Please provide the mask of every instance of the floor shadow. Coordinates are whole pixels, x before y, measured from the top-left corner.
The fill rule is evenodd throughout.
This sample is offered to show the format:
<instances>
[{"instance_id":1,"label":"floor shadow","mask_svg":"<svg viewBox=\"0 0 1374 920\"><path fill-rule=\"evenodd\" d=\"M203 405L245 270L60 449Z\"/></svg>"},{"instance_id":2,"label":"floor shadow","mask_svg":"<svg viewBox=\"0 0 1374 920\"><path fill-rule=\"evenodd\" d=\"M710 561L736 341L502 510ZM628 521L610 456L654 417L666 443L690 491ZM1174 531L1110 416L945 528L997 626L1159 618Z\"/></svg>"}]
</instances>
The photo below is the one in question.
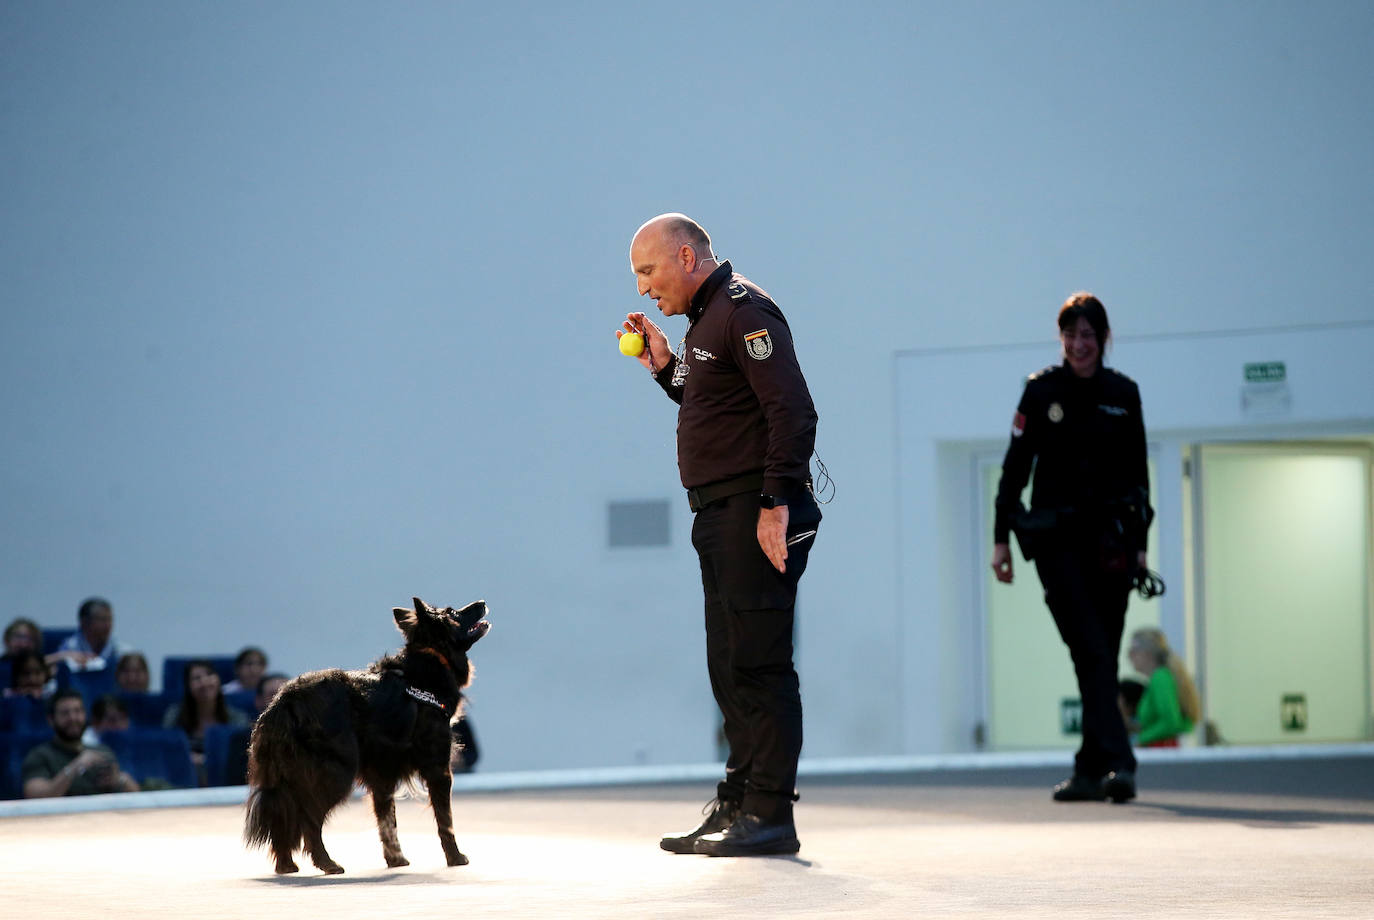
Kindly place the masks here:
<instances>
[{"instance_id":1,"label":"floor shadow","mask_svg":"<svg viewBox=\"0 0 1374 920\"><path fill-rule=\"evenodd\" d=\"M311 887L321 885L337 886L382 884L394 886L429 885L456 877L440 873L421 873L399 872L388 874L366 874L350 875L346 872L340 875L309 874L307 869L298 874L265 876L251 879L255 883L285 887Z\"/></svg>"},{"instance_id":2,"label":"floor shadow","mask_svg":"<svg viewBox=\"0 0 1374 920\"><path fill-rule=\"evenodd\" d=\"M1334 824L1355 824L1374 825L1374 815L1364 813L1321 810L1215 806L1137 800L1129 806L1134 810L1154 810L1171 813L1182 818L1188 818L1236 822L1255 827L1282 828L1312 827Z\"/></svg>"}]
</instances>

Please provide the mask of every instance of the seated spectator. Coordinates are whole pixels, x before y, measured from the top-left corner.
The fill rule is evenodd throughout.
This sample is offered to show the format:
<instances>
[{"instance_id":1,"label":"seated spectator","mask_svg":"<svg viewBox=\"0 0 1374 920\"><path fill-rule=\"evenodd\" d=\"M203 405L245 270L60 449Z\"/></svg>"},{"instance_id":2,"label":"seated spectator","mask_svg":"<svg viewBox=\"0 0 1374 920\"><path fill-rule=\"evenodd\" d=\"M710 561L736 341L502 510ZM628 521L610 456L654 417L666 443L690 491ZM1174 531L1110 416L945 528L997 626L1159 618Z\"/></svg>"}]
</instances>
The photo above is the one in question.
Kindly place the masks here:
<instances>
[{"instance_id":1,"label":"seated spectator","mask_svg":"<svg viewBox=\"0 0 1374 920\"><path fill-rule=\"evenodd\" d=\"M21 652L28 651L43 654L44 644L43 629L30 618L18 617L7 626L3 635L4 643L3 660L11 660ZM52 667L65 657L57 652L44 656L46 663Z\"/></svg>"},{"instance_id":2,"label":"seated spectator","mask_svg":"<svg viewBox=\"0 0 1374 920\"><path fill-rule=\"evenodd\" d=\"M53 693L56 688L51 669L39 652L25 651L17 654L11 660L11 686L4 690L4 696L28 696L34 699L42 699Z\"/></svg>"},{"instance_id":3,"label":"seated spectator","mask_svg":"<svg viewBox=\"0 0 1374 920\"><path fill-rule=\"evenodd\" d=\"M113 609L109 602L101 598L89 598L81 604L78 614L78 630L60 645L56 654L66 659L73 670L93 670L103 668L116 662L121 652L119 645L113 637Z\"/></svg>"},{"instance_id":4,"label":"seated spectator","mask_svg":"<svg viewBox=\"0 0 1374 920\"><path fill-rule=\"evenodd\" d=\"M268 664L266 653L256 647L249 646L242 649L236 657L234 665L235 678L223 687L225 693L236 693L256 690Z\"/></svg>"},{"instance_id":5,"label":"seated spectator","mask_svg":"<svg viewBox=\"0 0 1374 920\"><path fill-rule=\"evenodd\" d=\"M187 663L184 670L184 683L182 700L169 708L164 718L164 728L180 728L186 733L190 745L192 762L196 768L200 785L206 785L204 735L206 727L212 724L222 724L234 726L248 726L252 721L248 715L226 703L219 676L211 661L197 659Z\"/></svg>"},{"instance_id":6,"label":"seated spectator","mask_svg":"<svg viewBox=\"0 0 1374 920\"><path fill-rule=\"evenodd\" d=\"M131 651L123 654L118 658L115 675L116 686L122 693L148 693L150 685L150 672L146 658L141 652Z\"/></svg>"},{"instance_id":7,"label":"seated spectator","mask_svg":"<svg viewBox=\"0 0 1374 920\"><path fill-rule=\"evenodd\" d=\"M277 695L288 680L287 675L274 672L263 676L258 683L255 698L255 709L258 714L262 713Z\"/></svg>"},{"instance_id":8,"label":"seated spectator","mask_svg":"<svg viewBox=\"0 0 1374 920\"><path fill-rule=\"evenodd\" d=\"M105 694L95 700L92 706L91 723L95 732L124 731L130 729L131 721L126 704L116 694Z\"/></svg>"},{"instance_id":9,"label":"seated spectator","mask_svg":"<svg viewBox=\"0 0 1374 920\"><path fill-rule=\"evenodd\" d=\"M65 689L54 694L48 705L49 719L54 731L54 738L37 746L24 758L22 769L23 795L28 798L138 791L138 784L127 774L122 771L113 752L103 745L86 746L81 738L86 728L86 711L80 691Z\"/></svg>"},{"instance_id":10,"label":"seated spectator","mask_svg":"<svg viewBox=\"0 0 1374 920\"><path fill-rule=\"evenodd\" d=\"M27 618L19 617L8 624L3 634L4 650L4 658L12 658L22 652L35 652L41 654L43 650L43 640L41 628L33 621Z\"/></svg>"},{"instance_id":11,"label":"seated spectator","mask_svg":"<svg viewBox=\"0 0 1374 920\"><path fill-rule=\"evenodd\" d=\"M100 743L100 734L104 732L128 731L132 723L125 702L114 694L103 694L94 701L91 707L91 713L87 728L83 736L83 742L88 746L94 746Z\"/></svg>"},{"instance_id":12,"label":"seated spectator","mask_svg":"<svg viewBox=\"0 0 1374 920\"><path fill-rule=\"evenodd\" d=\"M1133 633L1128 651L1129 662L1148 680L1135 708L1135 718L1128 722L1128 729L1137 736L1137 744L1146 747L1178 747L1180 736L1191 731L1201 716L1199 695L1184 663L1173 653L1163 632L1153 628L1144 628Z\"/></svg>"}]
</instances>

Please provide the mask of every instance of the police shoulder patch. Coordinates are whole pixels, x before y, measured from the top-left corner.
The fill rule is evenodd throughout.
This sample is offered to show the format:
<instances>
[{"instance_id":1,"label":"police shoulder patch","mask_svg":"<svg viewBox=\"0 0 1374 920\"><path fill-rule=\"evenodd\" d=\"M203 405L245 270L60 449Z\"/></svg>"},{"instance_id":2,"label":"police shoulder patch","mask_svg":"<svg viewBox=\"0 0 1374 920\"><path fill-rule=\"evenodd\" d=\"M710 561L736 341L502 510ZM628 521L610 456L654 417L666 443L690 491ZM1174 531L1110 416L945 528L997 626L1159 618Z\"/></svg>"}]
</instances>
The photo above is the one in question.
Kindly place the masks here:
<instances>
[{"instance_id":1,"label":"police shoulder patch","mask_svg":"<svg viewBox=\"0 0 1374 920\"><path fill-rule=\"evenodd\" d=\"M773 344L769 331L765 328L745 335L744 339L749 355L756 360L766 360L773 352Z\"/></svg>"},{"instance_id":2,"label":"police shoulder patch","mask_svg":"<svg viewBox=\"0 0 1374 920\"><path fill-rule=\"evenodd\" d=\"M733 281L728 284L727 291L728 295L733 301L740 302L748 300L750 295L748 289L741 283L737 281Z\"/></svg>"}]
</instances>

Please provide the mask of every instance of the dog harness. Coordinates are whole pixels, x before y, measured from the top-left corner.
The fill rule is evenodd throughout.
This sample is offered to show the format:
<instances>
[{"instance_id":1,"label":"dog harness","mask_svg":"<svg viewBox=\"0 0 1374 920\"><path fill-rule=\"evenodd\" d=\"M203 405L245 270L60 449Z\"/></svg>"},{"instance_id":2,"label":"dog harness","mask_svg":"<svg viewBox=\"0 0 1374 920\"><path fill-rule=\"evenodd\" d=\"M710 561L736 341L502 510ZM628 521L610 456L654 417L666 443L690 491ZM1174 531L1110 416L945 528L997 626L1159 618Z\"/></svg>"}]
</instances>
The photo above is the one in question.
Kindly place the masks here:
<instances>
[{"instance_id":1,"label":"dog harness","mask_svg":"<svg viewBox=\"0 0 1374 920\"><path fill-rule=\"evenodd\" d=\"M430 692L406 685L405 689L408 695L422 702L429 704L438 708L447 715L452 715L448 707Z\"/></svg>"}]
</instances>

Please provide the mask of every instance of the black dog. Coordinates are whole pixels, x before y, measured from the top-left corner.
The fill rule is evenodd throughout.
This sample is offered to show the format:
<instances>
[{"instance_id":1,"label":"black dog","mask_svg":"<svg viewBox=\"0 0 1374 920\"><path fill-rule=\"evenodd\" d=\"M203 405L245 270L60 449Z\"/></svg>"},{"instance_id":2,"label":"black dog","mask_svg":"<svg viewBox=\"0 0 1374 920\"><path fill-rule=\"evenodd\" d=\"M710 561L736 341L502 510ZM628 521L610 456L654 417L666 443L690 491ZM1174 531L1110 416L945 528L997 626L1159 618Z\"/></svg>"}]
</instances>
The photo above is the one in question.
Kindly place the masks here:
<instances>
[{"instance_id":1,"label":"black dog","mask_svg":"<svg viewBox=\"0 0 1374 920\"><path fill-rule=\"evenodd\" d=\"M320 834L328 814L348 797L356 781L370 789L386 864L391 867L408 865L398 842L394 796L398 783L419 776L426 784L448 866L468 864L453 835L451 805L451 721L458 713L464 688L472 675L466 652L490 629L485 601L477 601L455 612L451 607L438 612L415 597L413 610L394 608L394 618L406 641L399 654L385 656L363 671L326 670L305 674L289 682L257 720L250 741L245 840L254 847L270 843L277 874L299 871L291 855L300 847L326 875L345 871L327 853Z\"/></svg>"}]
</instances>

